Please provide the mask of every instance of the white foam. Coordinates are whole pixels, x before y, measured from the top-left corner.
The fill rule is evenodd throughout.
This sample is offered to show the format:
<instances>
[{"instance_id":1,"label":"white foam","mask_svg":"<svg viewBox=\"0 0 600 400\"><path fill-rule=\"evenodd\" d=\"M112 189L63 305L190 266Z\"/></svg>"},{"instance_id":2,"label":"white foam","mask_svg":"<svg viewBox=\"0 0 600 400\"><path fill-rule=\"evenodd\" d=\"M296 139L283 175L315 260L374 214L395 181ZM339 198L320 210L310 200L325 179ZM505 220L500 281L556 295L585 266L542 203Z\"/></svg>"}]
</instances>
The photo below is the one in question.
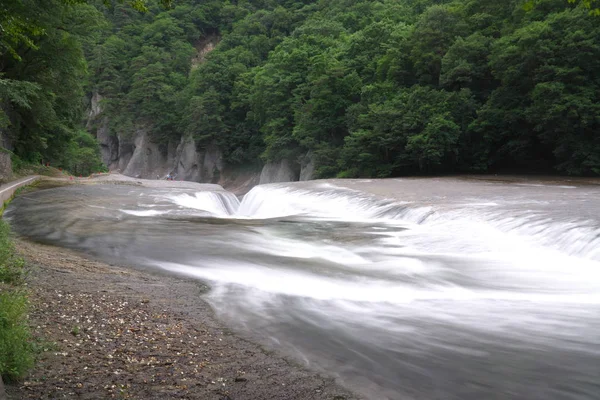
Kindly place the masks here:
<instances>
[{"instance_id":1,"label":"white foam","mask_svg":"<svg viewBox=\"0 0 600 400\"><path fill-rule=\"evenodd\" d=\"M168 212L169 211L148 210L131 210L121 209L118 211L120 211L126 214L137 216L145 217L149 217L167 214Z\"/></svg>"},{"instance_id":2,"label":"white foam","mask_svg":"<svg viewBox=\"0 0 600 400\"><path fill-rule=\"evenodd\" d=\"M496 210L503 206L499 202L476 199L465 204L458 204L440 211L432 206L417 206L408 202L386 200L358 191L340 188L324 182L309 190L282 185L264 185L253 188L240 202L233 194L226 192L198 192L193 195L185 194L167 196L168 200L184 208L205 211L216 217L246 219L268 219L300 216L315 219L328 219L358 222L375 222L403 225L415 231L421 225L435 225L438 232L446 232L449 237L436 243L446 242L446 248L435 249L435 237L441 234L434 234L433 244L430 236L420 239L433 247L429 250L452 251L483 251L496 250L511 251L510 247L502 243L550 248L566 254L600 261L600 227L576 221L555 221L549 216L537 216L532 213L507 217ZM522 205L525 200L505 200L504 205ZM528 203L541 206L547 203L529 198ZM482 240L487 236L493 236L493 240ZM153 215L140 213L135 215ZM538 184L521 184L529 186Z\"/></svg>"},{"instance_id":3,"label":"white foam","mask_svg":"<svg viewBox=\"0 0 600 400\"><path fill-rule=\"evenodd\" d=\"M570 294L536 293L500 290L471 290L464 287L448 285L433 285L423 288L373 279L347 280L322 276L300 271L280 270L252 264L229 264L221 262L213 264L205 262L201 267L165 262L155 263L158 267L173 272L207 280L221 284L233 284L252 288L267 293L309 298L319 300L341 300L374 303L406 304L418 301L444 300L461 301L491 300L498 301L575 304L600 304L600 293L576 293Z\"/></svg>"},{"instance_id":4,"label":"white foam","mask_svg":"<svg viewBox=\"0 0 600 400\"><path fill-rule=\"evenodd\" d=\"M224 217L232 214L239 208L239 200L232 193L226 192L216 192L204 191L195 193L193 196L185 193L177 195L166 196L166 198L179 206L192 209L205 211L217 216Z\"/></svg>"}]
</instances>

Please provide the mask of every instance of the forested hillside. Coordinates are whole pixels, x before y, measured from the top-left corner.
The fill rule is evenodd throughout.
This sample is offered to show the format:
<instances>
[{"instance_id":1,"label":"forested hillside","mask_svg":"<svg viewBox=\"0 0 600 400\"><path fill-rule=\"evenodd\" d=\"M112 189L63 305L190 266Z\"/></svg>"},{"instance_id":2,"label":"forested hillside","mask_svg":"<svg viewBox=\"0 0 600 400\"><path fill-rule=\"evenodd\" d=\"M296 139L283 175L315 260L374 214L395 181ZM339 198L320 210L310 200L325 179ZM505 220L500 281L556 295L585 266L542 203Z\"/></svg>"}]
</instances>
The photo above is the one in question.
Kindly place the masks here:
<instances>
[{"instance_id":1,"label":"forested hillside","mask_svg":"<svg viewBox=\"0 0 600 400\"><path fill-rule=\"evenodd\" d=\"M95 139L85 131L82 123L85 109L84 101L87 70L82 45L90 39L94 32L100 30L104 21L101 14L93 6L84 4L72 5L70 1L54 0L3 0L0 5L0 155L6 154L2 148L13 151L13 163L19 164L23 161L36 163L49 162L58 167L66 168L77 174L85 174L102 168Z\"/></svg>"},{"instance_id":2,"label":"forested hillside","mask_svg":"<svg viewBox=\"0 0 600 400\"><path fill-rule=\"evenodd\" d=\"M139 126L147 127L154 142L167 144L190 134L199 146L217 145L230 166L285 160L297 165L308 157L316 164L316 177L379 177L427 173L486 172L555 172L580 175L600 174L600 18L594 15L596 2L571 3L564 0L461 0L366 0L259 0L253 1L177 0L167 10L162 3L150 1L144 14L125 4L72 4L58 0L34 1L42 32L27 32L34 42L3 35L0 86L4 129L11 130L16 154L26 158L55 158L66 165L65 155L72 147L88 141L81 129L84 119L83 111L93 94L101 94L102 115L112 135L132 136ZM23 11L24 3L11 0L9 14ZM0 21L7 22L7 11L0 10Z\"/></svg>"}]
</instances>

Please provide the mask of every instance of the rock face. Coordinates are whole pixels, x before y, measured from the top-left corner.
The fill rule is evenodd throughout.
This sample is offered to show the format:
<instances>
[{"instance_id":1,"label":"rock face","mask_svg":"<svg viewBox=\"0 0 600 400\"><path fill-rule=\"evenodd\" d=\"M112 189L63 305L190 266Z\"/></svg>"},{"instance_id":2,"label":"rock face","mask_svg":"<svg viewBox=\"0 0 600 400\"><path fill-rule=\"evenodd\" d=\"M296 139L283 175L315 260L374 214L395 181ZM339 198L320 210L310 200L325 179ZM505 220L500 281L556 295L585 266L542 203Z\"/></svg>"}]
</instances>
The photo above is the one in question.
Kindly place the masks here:
<instances>
[{"instance_id":1,"label":"rock face","mask_svg":"<svg viewBox=\"0 0 600 400\"><path fill-rule=\"evenodd\" d=\"M203 183L218 183L226 188L230 188L237 194L243 194L256 184L305 180L312 179L314 172L314 164L310 153L305 156L301 164L284 160L266 164L259 175L257 165L240 166L236 167L226 166L221 150L214 144L199 148L192 137L182 137L180 141L161 145L152 142L148 129L139 127L133 137L125 137L119 133L111 133L108 119L102 115L102 96L95 92L90 100L87 127L96 137L100 145L102 160L109 170L133 177L149 179L163 179L170 173L175 175L177 180L193 181ZM192 69L200 65L220 41L220 36L216 33L210 33L195 43L196 53L192 60Z\"/></svg>"},{"instance_id":2,"label":"rock face","mask_svg":"<svg viewBox=\"0 0 600 400\"><path fill-rule=\"evenodd\" d=\"M191 62L191 66L192 70L196 68L205 61L206 55L212 51L220 41L221 39L219 35L215 33L212 33L202 38L196 42L194 46L196 50L196 55L192 58Z\"/></svg>"},{"instance_id":3,"label":"rock face","mask_svg":"<svg viewBox=\"0 0 600 400\"><path fill-rule=\"evenodd\" d=\"M103 118L100 122L100 125L96 131L96 137L99 143L103 163L111 170L118 169L119 155L119 142L118 138L110 135L107 118Z\"/></svg>"},{"instance_id":4,"label":"rock face","mask_svg":"<svg viewBox=\"0 0 600 400\"><path fill-rule=\"evenodd\" d=\"M302 181L306 181L314 179L315 167L313 155L310 150L302 159L300 163L300 167L301 167L300 171L299 180Z\"/></svg>"},{"instance_id":5,"label":"rock face","mask_svg":"<svg viewBox=\"0 0 600 400\"><path fill-rule=\"evenodd\" d=\"M219 183L225 187L230 183L234 185L237 193L242 193L246 191L245 185L251 185L314 179L314 161L310 151L298 164L285 159L275 162L268 163L263 167L259 179L255 167L251 167L243 173L236 169L227 168L223 155L220 149L214 144L199 148L192 137L185 136L177 143L173 142L166 145L158 145L151 140L147 129L139 128L133 138L126 138L119 135L114 136L109 133L107 121L102 120L96 131L96 136L100 144L103 161L111 171L118 172L128 176L147 179L163 179L170 173L180 180L208 183Z\"/></svg>"},{"instance_id":6,"label":"rock face","mask_svg":"<svg viewBox=\"0 0 600 400\"><path fill-rule=\"evenodd\" d=\"M281 160L276 162L270 162L265 165L262 170L259 183L261 184L298 181L299 177L299 172L295 167L290 161L286 159Z\"/></svg>"},{"instance_id":7,"label":"rock face","mask_svg":"<svg viewBox=\"0 0 600 400\"><path fill-rule=\"evenodd\" d=\"M100 115L102 111L101 106L101 102L103 98L99 93L95 92L92 96L90 103L90 108L88 112L88 122L86 127L89 128L93 120Z\"/></svg>"},{"instance_id":8,"label":"rock face","mask_svg":"<svg viewBox=\"0 0 600 400\"><path fill-rule=\"evenodd\" d=\"M179 142L171 142L165 145L154 143L149 135L149 129L140 126L132 137L126 137L120 134L114 134L110 132L108 119L102 116L101 95L95 93L91 99L88 114L87 128L94 133L100 145L102 160L109 170L133 177L148 179L163 179L169 174L175 175L177 180L217 183L221 180L224 167L223 155L218 147L213 144L198 149L192 137L182 137ZM207 40L206 47L212 49L218 41L218 37L211 36ZM205 50L200 54L204 55L210 50Z\"/></svg>"},{"instance_id":9,"label":"rock face","mask_svg":"<svg viewBox=\"0 0 600 400\"><path fill-rule=\"evenodd\" d=\"M4 385L1 376L0 379L0 400L6 400L7 398L5 391Z\"/></svg>"},{"instance_id":10,"label":"rock face","mask_svg":"<svg viewBox=\"0 0 600 400\"><path fill-rule=\"evenodd\" d=\"M133 145L129 146L125 141L119 141L119 167L126 167L120 171L125 175L138 178L153 179L166 176L172 168L173 152L170 152L169 146L165 149L154 143L149 139L147 130L143 129L138 129L133 139Z\"/></svg>"},{"instance_id":11,"label":"rock face","mask_svg":"<svg viewBox=\"0 0 600 400\"><path fill-rule=\"evenodd\" d=\"M130 177L149 179L163 179L169 174L175 175L176 179L204 183L218 183L225 187L229 187L239 194L243 194L256 184L309 180L313 178L315 169L312 153L307 153L299 163L285 159L275 162L266 163L259 174L255 166L228 168L225 164L221 150L214 144L199 148L191 136L183 136L179 142L172 142L165 145L160 145L152 141L147 128L139 127L132 138L110 132L108 119L102 116L102 95L94 94L91 99L89 111L87 128L94 133L100 145L102 160L110 171L119 172ZM198 52L200 59L219 41L217 36L209 36Z\"/></svg>"},{"instance_id":12,"label":"rock face","mask_svg":"<svg viewBox=\"0 0 600 400\"><path fill-rule=\"evenodd\" d=\"M175 175L177 180L182 180L206 183L218 183L224 168L223 156L219 148L215 145L209 145L204 148L197 148L195 141L190 137L182 137L179 143L173 142L163 145L159 145L153 142L145 128L139 128L133 138L127 138L120 135L114 136L109 133L107 121L102 121L96 132L96 136L101 148L102 159L110 171L119 172L128 176L147 179L164 179L169 173Z\"/></svg>"},{"instance_id":13,"label":"rock face","mask_svg":"<svg viewBox=\"0 0 600 400\"><path fill-rule=\"evenodd\" d=\"M0 149L0 182L10 180L12 177L12 163L10 155L8 152L5 152Z\"/></svg>"},{"instance_id":14,"label":"rock face","mask_svg":"<svg viewBox=\"0 0 600 400\"><path fill-rule=\"evenodd\" d=\"M302 157L298 163L285 159L275 162L268 162L263 168L260 177L260 184L276 183L281 182L305 181L314 179L315 167L313 154L310 150L307 154Z\"/></svg>"},{"instance_id":15,"label":"rock face","mask_svg":"<svg viewBox=\"0 0 600 400\"><path fill-rule=\"evenodd\" d=\"M12 177L12 162L10 153L6 150L12 150L12 144L3 134L0 130L0 181L9 181Z\"/></svg>"},{"instance_id":16,"label":"rock face","mask_svg":"<svg viewBox=\"0 0 600 400\"><path fill-rule=\"evenodd\" d=\"M201 177L201 167L203 163L202 157L197 151L195 141L190 137L180 139L181 140L176 150L177 155L176 164L176 176L189 181L200 181Z\"/></svg>"},{"instance_id":17,"label":"rock face","mask_svg":"<svg viewBox=\"0 0 600 400\"><path fill-rule=\"evenodd\" d=\"M175 157L174 170L177 174L177 178L189 181L212 183L219 183L224 166L222 153L216 145L210 145L202 149L198 149L192 137L183 137L177 147Z\"/></svg>"}]
</instances>

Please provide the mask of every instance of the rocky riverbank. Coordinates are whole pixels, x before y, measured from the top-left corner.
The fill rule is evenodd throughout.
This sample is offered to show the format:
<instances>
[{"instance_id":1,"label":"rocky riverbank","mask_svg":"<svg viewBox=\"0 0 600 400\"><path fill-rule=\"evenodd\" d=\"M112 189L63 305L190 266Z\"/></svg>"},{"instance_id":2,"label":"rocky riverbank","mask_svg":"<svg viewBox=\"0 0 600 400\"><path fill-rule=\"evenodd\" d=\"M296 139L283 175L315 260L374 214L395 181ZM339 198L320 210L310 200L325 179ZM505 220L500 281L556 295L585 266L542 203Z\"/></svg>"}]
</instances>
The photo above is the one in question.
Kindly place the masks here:
<instances>
[{"instance_id":1,"label":"rocky riverbank","mask_svg":"<svg viewBox=\"0 0 600 400\"><path fill-rule=\"evenodd\" d=\"M31 309L30 320L41 351L37 365L28 378L18 384L6 386L9 399L108 398L133 399L353 399L357 398L336 384L333 379L311 372L232 333L217 320L209 306L200 297L207 288L200 282L187 279L153 275L88 259L68 250L21 240L17 242L18 251L25 257L29 270L28 283L31 293Z\"/></svg>"}]
</instances>

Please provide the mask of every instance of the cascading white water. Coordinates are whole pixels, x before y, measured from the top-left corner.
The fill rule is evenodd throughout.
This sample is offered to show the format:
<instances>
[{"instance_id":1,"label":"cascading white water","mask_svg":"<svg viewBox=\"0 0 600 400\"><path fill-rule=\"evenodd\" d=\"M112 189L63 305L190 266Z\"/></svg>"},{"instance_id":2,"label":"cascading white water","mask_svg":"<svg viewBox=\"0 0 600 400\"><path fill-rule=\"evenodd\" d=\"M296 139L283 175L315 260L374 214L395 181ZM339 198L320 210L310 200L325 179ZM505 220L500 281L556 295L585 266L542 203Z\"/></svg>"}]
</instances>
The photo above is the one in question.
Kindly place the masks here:
<instances>
[{"instance_id":1,"label":"cascading white water","mask_svg":"<svg viewBox=\"0 0 600 400\"><path fill-rule=\"evenodd\" d=\"M316 218L339 219L349 221L377 221L391 223L418 224L435 226L438 231L446 231L453 235L459 230L468 229L475 237L479 234L497 236L484 241L489 244L493 240L492 247L498 248L498 236L502 233L506 234L504 241L511 241L509 245L520 246L523 239L531 245L539 245L572 255L596 260L600 260L600 227L594 225L594 222L577 220L557 221L539 212L532 211L516 216L507 217L501 212L487 210L499 206L496 202L471 204L469 209L446 209L442 212L436 212L432 206L423 207L413 203L381 199L362 192L342 188L329 184L320 184L310 190L291 188L284 185L269 185L256 187L246 194L241 202L230 192L198 192L193 195L185 194L167 196L173 203L186 208L205 211L216 217L231 218L265 219L307 215ZM141 211L134 215L156 215L156 211Z\"/></svg>"},{"instance_id":2,"label":"cascading white water","mask_svg":"<svg viewBox=\"0 0 600 400\"><path fill-rule=\"evenodd\" d=\"M236 196L228 192L205 192L197 192L193 195L185 194L166 196L174 203L182 207L205 211L216 216L223 217L236 213L240 205L240 203Z\"/></svg>"},{"instance_id":3,"label":"cascading white water","mask_svg":"<svg viewBox=\"0 0 600 400\"><path fill-rule=\"evenodd\" d=\"M293 189L280 185L257 186L244 196L240 203L230 192L198 192L193 195L185 194L165 196L174 204L191 209L206 211L217 217L264 219L306 215L314 217L332 218L356 221L378 219L411 221L417 223L422 222L433 214L432 207L404 207L401 201L382 200L368 194L341 188L328 184L321 184L314 190Z\"/></svg>"},{"instance_id":4,"label":"cascading white water","mask_svg":"<svg viewBox=\"0 0 600 400\"><path fill-rule=\"evenodd\" d=\"M206 296L221 316L237 327L341 378L369 398L518 399L598 399L597 362L600 357L600 265L599 252L600 208L595 199L600 192L596 187L500 185L456 180L422 181L385 181L372 189L395 194L387 198L356 189L371 189L378 181L356 181L350 189L339 183L276 184L256 187L240 201L233 194L223 191L132 189L125 193L111 187L67 188L17 199L8 213L18 231L35 238L94 251L106 257L209 281L213 290Z\"/></svg>"}]
</instances>

